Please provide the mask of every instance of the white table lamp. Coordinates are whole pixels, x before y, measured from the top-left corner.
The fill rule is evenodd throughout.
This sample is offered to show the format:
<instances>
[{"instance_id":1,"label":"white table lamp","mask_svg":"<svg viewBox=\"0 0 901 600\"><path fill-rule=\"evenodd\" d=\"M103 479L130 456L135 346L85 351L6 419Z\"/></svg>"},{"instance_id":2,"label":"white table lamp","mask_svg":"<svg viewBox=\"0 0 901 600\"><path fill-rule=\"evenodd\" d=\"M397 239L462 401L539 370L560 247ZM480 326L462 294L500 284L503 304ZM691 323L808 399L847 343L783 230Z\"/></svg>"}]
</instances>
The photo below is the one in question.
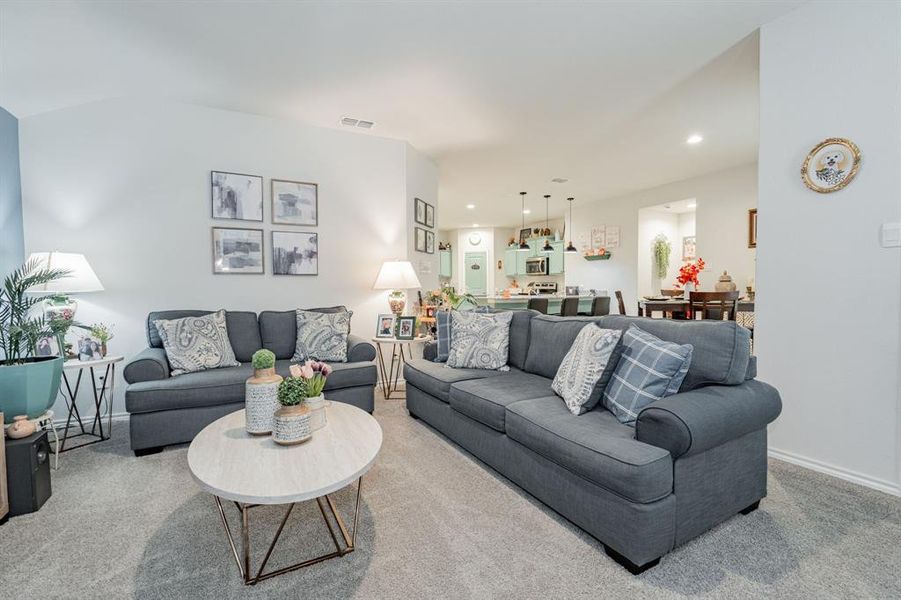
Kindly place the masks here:
<instances>
[{"instance_id":1,"label":"white table lamp","mask_svg":"<svg viewBox=\"0 0 901 600\"><path fill-rule=\"evenodd\" d=\"M69 275L56 280L28 289L29 293L49 295L44 304L45 316L51 319L72 320L77 309L77 303L68 297L69 294L103 291L104 287L83 254L51 251L33 253L29 256L29 260L39 260L39 269L63 269L69 271Z\"/></svg>"},{"instance_id":2,"label":"white table lamp","mask_svg":"<svg viewBox=\"0 0 901 600\"><path fill-rule=\"evenodd\" d=\"M422 287L412 265L409 261L385 261L380 270L373 288L377 290L392 290L389 296L389 309L398 316L402 315L406 302L406 289Z\"/></svg>"}]
</instances>

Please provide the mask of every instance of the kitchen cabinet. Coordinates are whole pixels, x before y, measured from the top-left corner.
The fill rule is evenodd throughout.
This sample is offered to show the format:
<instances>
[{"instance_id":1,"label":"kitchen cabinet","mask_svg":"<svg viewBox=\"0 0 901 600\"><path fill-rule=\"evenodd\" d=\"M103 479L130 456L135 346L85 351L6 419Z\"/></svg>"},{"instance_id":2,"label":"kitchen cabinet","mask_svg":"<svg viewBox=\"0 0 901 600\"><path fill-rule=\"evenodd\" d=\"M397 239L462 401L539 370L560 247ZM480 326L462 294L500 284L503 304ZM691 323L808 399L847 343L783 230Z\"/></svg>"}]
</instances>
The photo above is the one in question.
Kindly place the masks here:
<instances>
[{"instance_id":1,"label":"kitchen cabinet","mask_svg":"<svg viewBox=\"0 0 901 600\"><path fill-rule=\"evenodd\" d=\"M554 252L548 255L548 273L551 275L562 274L564 271L564 241L558 241L556 242L551 242L551 246L554 248Z\"/></svg>"},{"instance_id":2,"label":"kitchen cabinet","mask_svg":"<svg viewBox=\"0 0 901 600\"><path fill-rule=\"evenodd\" d=\"M451 278L453 270L452 267L452 254L451 250L439 250L439 277L447 278Z\"/></svg>"},{"instance_id":3,"label":"kitchen cabinet","mask_svg":"<svg viewBox=\"0 0 901 600\"><path fill-rule=\"evenodd\" d=\"M513 248L509 248L504 251L504 272L507 277L514 277L518 275L517 270L517 256L519 253Z\"/></svg>"},{"instance_id":4,"label":"kitchen cabinet","mask_svg":"<svg viewBox=\"0 0 901 600\"><path fill-rule=\"evenodd\" d=\"M527 259L531 257L531 252L522 252L516 251L516 274L522 276L527 275L526 268L526 263Z\"/></svg>"}]
</instances>

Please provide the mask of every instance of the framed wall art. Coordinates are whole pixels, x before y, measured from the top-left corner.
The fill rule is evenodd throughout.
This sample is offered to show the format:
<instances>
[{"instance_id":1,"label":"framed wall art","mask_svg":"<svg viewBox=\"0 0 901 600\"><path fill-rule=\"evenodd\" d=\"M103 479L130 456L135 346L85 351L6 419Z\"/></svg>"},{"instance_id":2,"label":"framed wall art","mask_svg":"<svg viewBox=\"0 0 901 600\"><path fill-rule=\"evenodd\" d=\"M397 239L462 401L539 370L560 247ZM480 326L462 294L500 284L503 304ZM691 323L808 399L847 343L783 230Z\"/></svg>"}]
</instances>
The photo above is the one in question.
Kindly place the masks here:
<instances>
[{"instance_id":1,"label":"framed wall art","mask_svg":"<svg viewBox=\"0 0 901 600\"><path fill-rule=\"evenodd\" d=\"M426 230L416 226L415 231L415 251L426 253Z\"/></svg>"},{"instance_id":2,"label":"framed wall art","mask_svg":"<svg viewBox=\"0 0 901 600\"><path fill-rule=\"evenodd\" d=\"M264 274L263 244L263 229L254 229L212 227L213 255L213 273L218 274Z\"/></svg>"},{"instance_id":3,"label":"framed wall art","mask_svg":"<svg viewBox=\"0 0 901 600\"><path fill-rule=\"evenodd\" d=\"M318 185L313 183L273 179L271 182L272 224L278 224L312 226L318 226Z\"/></svg>"},{"instance_id":4,"label":"framed wall art","mask_svg":"<svg viewBox=\"0 0 901 600\"><path fill-rule=\"evenodd\" d=\"M272 271L274 275L318 275L318 234L313 232L277 231L271 231L272 241L271 247L272 255Z\"/></svg>"},{"instance_id":5,"label":"framed wall art","mask_svg":"<svg viewBox=\"0 0 901 600\"><path fill-rule=\"evenodd\" d=\"M684 236L682 242L682 261L690 261L695 259L697 254L696 247L696 236Z\"/></svg>"},{"instance_id":6,"label":"framed wall art","mask_svg":"<svg viewBox=\"0 0 901 600\"><path fill-rule=\"evenodd\" d=\"M434 254L435 250L435 236L434 232L430 231L426 231L426 253L430 254Z\"/></svg>"},{"instance_id":7,"label":"framed wall art","mask_svg":"<svg viewBox=\"0 0 901 600\"><path fill-rule=\"evenodd\" d=\"M757 244L757 208L748 210L748 248L756 248Z\"/></svg>"},{"instance_id":8,"label":"framed wall art","mask_svg":"<svg viewBox=\"0 0 901 600\"><path fill-rule=\"evenodd\" d=\"M211 171L211 208L212 218L254 221L263 221L263 178L258 176L225 172Z\"/></svg>"},{"instance_id":9,"label":"framed wall art","mask_svg":"<svg viewBox=\"0 0 901 600\"><path fill-rule=\"evenodd\" d=\"M858 171L862 157L859 148L850 140L843 138L828 138L813 148L807 156L801 168L801 177L805 185L810 189L819 193L830 193L843 189L853 180Z\"/></svg>"},{"instance_id":10,"label":"framed wall art","mask_svg":"<svg viewBox=\"0 0 901 600\"><path fill-rule=\"evenodd\" d=\"M435 211L434 207L430 204L426 204L426 212L425 225L430 228L435 228Z\"/></svg>"},{"instance_id":11,"label":"framed wall art","mask_svg":"<svg viewBox=\"0 0 901 600\"><path fill-rule=\"evenodd\" d=\"M422 200L418 198L414 198L414 221L419 224L423 225L427 225L426 218L426 203Z\"/></svg>"}]
</instances>

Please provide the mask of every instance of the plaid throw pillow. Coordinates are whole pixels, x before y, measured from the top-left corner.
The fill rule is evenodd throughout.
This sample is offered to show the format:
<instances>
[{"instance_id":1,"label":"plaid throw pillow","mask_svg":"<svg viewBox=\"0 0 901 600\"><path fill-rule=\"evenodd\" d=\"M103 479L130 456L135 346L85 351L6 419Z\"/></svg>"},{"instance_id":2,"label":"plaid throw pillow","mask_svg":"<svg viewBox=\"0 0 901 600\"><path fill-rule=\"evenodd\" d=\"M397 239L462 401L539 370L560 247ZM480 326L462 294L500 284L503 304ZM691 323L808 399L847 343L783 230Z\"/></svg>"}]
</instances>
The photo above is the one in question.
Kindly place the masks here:
<instances>
[{"instance_id":1,"label":"plaid throw pillow","mask_svg":"<svg viewBox=\"0 0 901 600\"><path fill-rule=\"evenodd\" d=\"M690 365L693 345L681 345L664 341L632 324L623 336L623 351L610 382L604 392L603 405L614 414L620 422L633 426L641 409L657 400L677 393Z\"/></svg>"}]
</instances>

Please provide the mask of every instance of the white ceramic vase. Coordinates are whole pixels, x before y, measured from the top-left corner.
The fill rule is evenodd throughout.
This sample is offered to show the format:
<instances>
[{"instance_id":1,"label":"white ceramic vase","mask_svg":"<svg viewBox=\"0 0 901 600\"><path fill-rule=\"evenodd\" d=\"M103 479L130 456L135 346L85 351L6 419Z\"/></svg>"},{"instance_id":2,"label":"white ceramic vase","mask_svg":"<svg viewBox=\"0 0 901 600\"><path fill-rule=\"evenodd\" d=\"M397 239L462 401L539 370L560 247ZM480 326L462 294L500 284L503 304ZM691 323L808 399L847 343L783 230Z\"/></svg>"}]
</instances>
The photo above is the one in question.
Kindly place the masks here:
<instances>
[{"instance_id":1,"label":"white ceramic vase","mask_svg":"<svg viewBox=\"0 0 901 600\"><path fill-rule=\"evenodd\" d=\"M275 414L273 434L273 439L277 444L290 445L304 442L312 438L312 430L310 426L311 418L311 412L305 402L299 405L280 407Z\"/></svg>"},{"instance_id":2,"label":"white ceramic vase","mask_svg":"<svg viewBox=\"0 0 901 600\"><path fill-rule=\"evenodd\" d=\"M328 403L322 394L314 398L309 398L304 402L311 409L311 421L310 425L312 432L322 428L327 424L326 407Z\"/></svg>"},{"instance_id":3,"label":"white ceramic vase","mask_svg":"<svg viewBox=\"0 0 901 600\"><path fill-rule=\"evenodd\" d=\"M274 368L255 370L254 375L245 382L245 427L247 432L254 435L261 435L268 434L273 430L274 416L279 407L277 395L279 385L283 379L280 375L276 374Z\"/></svg>"}]
</instances>

